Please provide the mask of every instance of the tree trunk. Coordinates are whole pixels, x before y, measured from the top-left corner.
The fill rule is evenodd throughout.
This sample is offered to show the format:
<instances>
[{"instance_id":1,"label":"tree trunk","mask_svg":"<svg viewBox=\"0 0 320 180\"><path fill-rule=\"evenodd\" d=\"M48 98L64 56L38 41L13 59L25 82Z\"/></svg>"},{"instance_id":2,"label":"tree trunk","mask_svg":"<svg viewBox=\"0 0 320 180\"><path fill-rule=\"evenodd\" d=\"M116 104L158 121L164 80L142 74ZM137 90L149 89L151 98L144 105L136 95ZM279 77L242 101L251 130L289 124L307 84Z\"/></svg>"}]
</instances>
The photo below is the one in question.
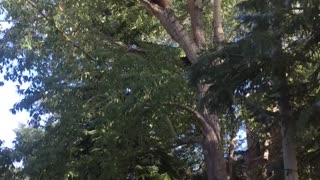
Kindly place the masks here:
<instances>
[{"instance_id":1,"label":"tree trunk","mask_svg":"<svg viewBox=\"0 0 320 180\"><path fill-rule=\"evenodd\" d=\"M295 124L290 117L291 117L290 112L289 97L288 92L289 94L287 81L285 73L283 73L281 78L279 78L281 83L280 92L279 107L280 111L281 123L282 147L283 154L284 168L284 172L285 180L298 180L298 171L296 153L296 146L294 140L295 132L294 134L295 129L294 124Z\"/></svg>"},{"instance_id":2,"label":"tree trunk","mask_svg":"<svg viewBox=\"0 0 320 180\"><path fill-rule=\"evenodd\" d=\"M272 53L274 62L273 63L274 88L278 89L279 95L278 103L280 118L280 124L282 140L282 147L284 167L284 174L285 180L298 180L298 171L296 154L295 136L295 122L292 116L292 110L290 106L290 99L288 82L287 75L287 68L290 63L287 58L283 57L281 37L278 37L279 40L277 44L274 45L274 49Z\"/></svg>"},{"instance_id":3,"label":"tree trunk","mask_svg":"<svg viewBox=\"0 0 320 180\"><path fill-rule=\"evenodd\" d=\"M296 153L296 146L294 140L294 127L289 123L287 123L289 119L286 120L286 122L284 118L282 123L281 124L282 144L283 158L284 164L285 180L298 180L298 173Z\"/></svg>"},{"instance_id":4,"label":"tree trunk","mask_svg":"<svg viewBox=\"0 0 320 180\"><path fill-rule=\"evenodd\" d=\"M172 9L165 9L152 3L148 0L140 0L145 6L160 22L167 32L180 46L183 49L191 63L194 64L198 62L198 54L201 48L205 43L202 19L202 13L201 0L188 0L189 13L191 17L193 34L189 34L177 19ZM219 122L218 116L214 113L209 113L207 106L203 103L203 99L208 89L209 85L201 85L199 84L197 88L198 90L199 111L195 113L202 127L202 134L204 138L203 147L206 165L208 180L227 180L227 174L223 148L221 142ZM222 22L218 21L221 24L220 33L222 29Z\"/></svg>"},{"instance_id":5,"label":"tree trunk","mask_svg":"<svg viewBox=\"0 0 320 180\"><path fill-rule=\"evenodd\" d=\"M214 35L213 33L214 38L214 42L218 43L219 44L223 42L225 40L223 28L223 21L221 11L221 0L214 0L213 7L213 23L214 31L213 29Z\"/></svg>"},{"instance_id":6,"label":"tree trunk","mask_svg":"<svg viewBox=\"0 0 320 180\"><path fill-rule=\"evenodd\" d=\"M270 139L271 141L269 149L270 151L270 156L267 167L268 167L268 172L269 176L272 176L272 179L276 180L279 179L284 179L283 172L284 171L279 171L280 169L284 169L283 164L283 156L281 152L282 146L281 129L280 124L275 124L270 130Z\"/></svg>"},{"instance_id":7,"label":"tree trunk","mask_svg":"<svg viewBox=\"0 0 320 180\"><path fill-rule=\"evenodd\" d=\"M263 146L259 140L259 138L257 134L251 131L249 127L247 127L247 142L248 148L247 153L245 156L245 160L248 165L248 167L246 170L247 179L250 180L254 180L258 179L261 180L266 179L266 170L265 166L266 164L266 160L264 156L265 151L261 147Z\"/></svg>"},{"instance_id":8,"label":"tree trunk","mask_svg":"<svg viewBox=\"0 0 320 180\"><path fill-rule=\"evenodd\" d=\"M289 101L288 94L287 96L288 91L287 91L285 92L280 93L280 98L279 105L281 120L281 124L282 146L283 157L284 169L284 173L285 180L297 180L299 179L298 174L298 169L296 151L296 146L294 140L295 132L294 134L295 129L294 125L295 123L289 120L291 119L289 114L290 112ZM280 90L283 91L285 90Z\"/></svg>"},{"instance_id":9,"label":"tree trunk","mask_svg":"<svg viewBox=\"0 0 320 180\"><path fill-rule=\"evenodd\" d=\"M204 137L204 141L203 146L206 165L207 174L208 180L227 180L227 175L226 164L224 156L224 151L221 142L219 120L218 116L214 113L209 113L209 111L206 104L202 101L209 87L207 84L203 85L199 84L198 89L199 111L206 122L206 126L203 126L202 131Z\"/></svg>"},{"instance_id":10,"label":"tree trunk","mask_svg":"<svg viewBox=\"0 0 320 180\"><path fill-rule=\"evenodd\" d=\"M205 160L208 180L227 180L227 175L225 162L223 148L220 143L217 136L213 129L208 129L210 130L205 133L204 143L203 148L205 152L204 153Z\"/></svg>"},{"instance_id":11,"label":"tree trunk","mask_svg":"<svg viewBox=\"0 0 320 180\"><path fill-rule=\"evenodd\" d=\"M234 136L232 133L231 138L229 144L229 151L228 155L227 159L228 157L226 168L227 168L228 178L230 180L232 179L233 172L234 156L236 145L236 137L235 133Z\"/></svg>"}]
</instances>

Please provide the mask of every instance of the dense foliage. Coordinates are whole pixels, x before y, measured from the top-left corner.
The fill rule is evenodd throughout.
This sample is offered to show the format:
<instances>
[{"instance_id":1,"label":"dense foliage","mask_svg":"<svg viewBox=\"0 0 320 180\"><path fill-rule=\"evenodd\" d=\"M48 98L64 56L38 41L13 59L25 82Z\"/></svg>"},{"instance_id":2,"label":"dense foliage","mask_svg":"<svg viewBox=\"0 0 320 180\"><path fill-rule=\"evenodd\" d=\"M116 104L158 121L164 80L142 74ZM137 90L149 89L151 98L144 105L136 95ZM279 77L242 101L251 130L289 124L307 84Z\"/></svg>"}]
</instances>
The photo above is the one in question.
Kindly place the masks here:
<instances>
[{"instance_id":1,"label":"dense foliage","mask_svg":"<svg viewBox=\"0 0 320 180\"><path fill-rule=\"evenodd\" d=\"M262 133L260 139L265 140L267 134L276 129L279 124L284 123L281 112L281 99L287 97L290 107L289 113L290 121L285 123L292 124L294 130L293 139L301 145L298 149L300 161L299 173L303 179L318 177L314 169L318 167L312 160L310 164L303 160L311 155L315 159L314 152L319 152L318 145L312 139L318 135L309 136L305 134L314 133L319 129L317 116L319 108L319 69L320 35L318 30L319 26L319 2L293 1L286 5L282 2L274 1L245 1L238 4L240 11L238 18L240 23L236 42L231 43L218 51L210 51L203 56L201 62L194 67L193 75L194 81L204 80L211 84L212 90L207 94L207 98L214 108L240 104L243 116L247 114L247 126L252 126L253 130ZM286 171L283 166L270 163L268 169L272 171ZM309 146L310 140L315 147L306 150L305 145ZM218 65L214 65L219 58L224 60ZM279 148L277 154L272 156L279 156ZM262 124L263 128L256 127ZM305 153L310 151L314 153Z\"/></svg>"},{"instance_id":2,"label":"dense foliage","mask_svg":"<svg viewBox=\"0 0 320 180\"><path fill-rule=\"evenodd\" d=\"M205 168L202 145L202 128L195 119L195 110L198 104L196 87L199 82L205 82L210 85L209 89L201 103L210 104L211 110L218 113L220 118L225 156L233 170L230 179L245 179L251 177L280 179L287 170L282 162L281 137L280 128L287 127L288 121L283 120L282 99L287 99L290 105L289 116L295 133L289 135L297 145L298 170L301 179L315 178L320 176L318 171L320 147L319 137L320 55L320 4L317 0L281 2L277 1L253 0L242 1L228 0L223 1L226 41L223 46L218 46L208 37L206 49L201 52L200 61L191 67L183 52L139 1L97 0L9 0L1 2L1 7L12 27L3 31L0 41L0 66L6 80L16 81L20 84L27 82L31 85L26 89L16 88L25 97L12 108L12 113L25 109L30 112L30 120L28 125L17 129L14 149L0 147L0 178L19 179L198 179L204 178ZM180 21L190 27L184 1L176 1L172 4ZM243 139L235 139L239 128L248 132L247 150L240 149ZM212 14L204 12L205 33L210 37L212 26ZM252 159L256 159L266 152L270 152L270 156L262 158L262 161L252 163ZM203 7L206 11L211 8L209 1L203 1ZM22 162L22 168L15 168L13 162ZM252 172L252 166L260 170ZM252 151L257 152L256 156L252 156Z\"/></svg>"}]
</instances>

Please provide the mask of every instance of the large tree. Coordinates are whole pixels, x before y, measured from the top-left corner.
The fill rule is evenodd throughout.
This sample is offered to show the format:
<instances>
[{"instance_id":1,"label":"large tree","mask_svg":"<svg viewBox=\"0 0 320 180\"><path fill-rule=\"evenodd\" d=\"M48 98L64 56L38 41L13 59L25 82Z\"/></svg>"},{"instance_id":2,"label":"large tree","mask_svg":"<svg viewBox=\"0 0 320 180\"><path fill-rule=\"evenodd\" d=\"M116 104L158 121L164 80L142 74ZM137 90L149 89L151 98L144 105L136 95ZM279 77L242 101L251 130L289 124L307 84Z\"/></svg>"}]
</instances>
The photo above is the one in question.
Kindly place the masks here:
<instances>
[{"instance_id":1,"label":"large tree","mask_svg":"<svg viewBox=\"0 0 320 180\"><path fill-rule=\"evenodd\" d=\"M89 102L98 102L93 100L100 98L109 103L105 96L111 96L113 111L119 111L111 115L121 114L115 103L120 102L138 104L139 99L129 97L124 99L120 96L125 90L139 92L139 85L125 82L124 77L133 77L128 73L135 68L127 67L120 63L121 68L115 68L114 61L119 62L123 59L134 58L132 62L124 61L135 67L145 67L147 63L134 61L142 58L147 59L144 54L149 54L148 47L144 47L141 43L146 42L165 44L174 47L178 44L192 64L196 64L201 51L207 47L221 48L225 39L222 24L221 1L217 0L212 4L208 1L189 1L185 3L178 1L172 3L164 1L126 1L125 3L117 1L38 1L26 0L28 1L7 1L2 3L8 14L7 19L13 22L13 27L7 30L2 40L4 64L12 64L11 61L16 61L18 65L8 70L7 79L23 81L32 81L32 85L25 91L19 90L27 97L17 105L14 109L29 109L33 118L33 126L40 126L39 119L41 114L50 113L56 118L64 117L69 118L73 116L69 109L80 109L76 106L82 101L70 99L71 105L62 105L60 98L66 100L68 94L75 93L76 88L86 85L86 81L110 81L106 76L99 77L101 73L116 70L115 75L121 76L116 82L121 82L121 86L114 90L109 87L111 93L103 92L97 98L93 95L83 98ZM209 110L208 105L203 99L209 87L207 83L198 83L196 89L198 99L197 108L193 108L193 103L183 103L171 98L164 98L159 103L152 98L150 104L145 103L142 107L156 104L167 107L173 107L192 114L196 122L190 123L199 125L204 139L202 146L204 152L208 179L227 179L227 175L220 126L220 119L215 110ZM163 82L178 82L171 79L175 70L169 71L168 77L162 76L168 72L164 68L160 77L159 84L163 85ZM150 21L150 16L147 12L155 16L160 21L160 26L154 19ZM169 85L167 92L180 93ZM100 114L94 116L90 113L85 115L93 119ZM167 35L161 29L164 28L173 41L169 40ZM89 93L94 85L83 90ZM196 99L190 89L190 99ZM67 126L72 128L75 124L70 121ZM141 98L150 96L143 91ZM183 22L189 18L190 22ZM99 113L99 110L95 109L95 113ZM120 118L116 115L111 118ZM147 11L141 11L143 7ZM94 74L98 71L98 77ZM118 78L109 76L115 80ZM58 98L56 102L53 98ZM154 79L150 81L158 81Z\"/></svg>"},{"instance_id":2,"label":"large tree","mask_svg":"<svg viewBox=\"0 0 320 180\"><path fill-rule=\"evenodd\" d=\"M261 133L270 132L271 126L278 123L282 131L282 144L286 179L297 179L297 162L295 154L295 118L306 113L309 120L317 112L318 82L319 65L316 60L320 54L317 45L319 41L318 20L319 5L316 0L309 3L297 1L286 2L249 0L239 5L241 11L230 10L238 1L202 0L175 1L165 0L129 0L124 2L115 0L56 0L9 0L1 3L6 12L8 20L14 25L3 32L0 52L2 63L6 68L6 79L30 82L30 88L17 90L26 97L14 107L12 111L26 109L30 111L32 128L22 128L18 131L16 144L17 160L23 159L25 164L24 172L31 178L49 177L54 179L65 178L147 178L189 178L196 173L201 173L206 170L208 179L223 179L232 178L232 165L235 152L235 135L244 117L255 121L246 120L248 132ZM236 32L232 31L236 24L231 18L237 11L241 23ZM261 143L269 138L258 135L260 143L247 142L262 147ZM314 129L310 128L305 134L314 134ZM262 171L252 178L262 177ZM260 129L259 124L268 127ZM264 160L259 165L266 166ZM205 168L201 165L204 158ZM189 65L193 65L189 74ZM309 139L304 135L300 139ZM222 3L226 8L222 11Z\"/></svg>"},{"instance_id":3,"label":"large tree","mask_svg":"<svg viewBox=\"0 0 320 180\"><path fill-rule=\"evenodd\" d=\"M179 21L174 12L174 7L170 6L161 6L160 2L158 4L145 0L140 0L152 14L158 18L161 24L166 30L173 40L175 40L184 51L191 63L195 64L198 62L201 49L205 46L206 43L211 43L213 42L206 41L205 32L203 24L203 11L209 3L201 0L191 0L187 1L188 11L190 15L191 25L191 33L189 33L183 25ZM219 117L215 110L209 110L207 103L203 101L203 99L209 87L209 84L199 82L197 85L198 105L198 110L194 110L194 112L200 125L204 139L203 146L206 164L208 179L227 179L227 172L224 157L224 152L222 146L222 140L219 121ZM212 7L213 17L213 38L218 47L220 47L225 39L222 24L221 0L215 0Z\"/></svg>"},{"instance_id":4,"label":"large tree","mask_svg":"<svg viewBox=\"0 0 320 180\"><path fill-rule=\"evenodd\" d=\"M224 81L230 82L230 85L226 87L226 92L230 92L240 98L247 109L258 119L262 120L264 125L270 128L270 134L274 130L281 129L281 133L283 158L283 169L285 179L298 179L297 140L297 130L303 130L297 126L298 119L304 114L303 109L309 106L314 113L316 100L319 96L317 91L319 82L318 76L319 58L319 48L317 45L319 42L319 34L316 29L319 27L319 17L316 17L319 11L319 2L314 2L288 1L284 2L274 1L249 1L241 2L239 6L242 12L239 17L241 24L238 38L236 42L229 45L219 52L215 51L204 58L204 62L211 62L212 59L222 58L226 60L218 66L206 66L200 64L200 68L195 68L195 73L207 77L208 81L217 87L222 86ZM214 99L226 93L212 89L209 99ZM281 143L278 139L274 144ZM305 21L306 17L311 20ZM278 147L278 154L280 150Z\"/></svg>"}]
</instances>

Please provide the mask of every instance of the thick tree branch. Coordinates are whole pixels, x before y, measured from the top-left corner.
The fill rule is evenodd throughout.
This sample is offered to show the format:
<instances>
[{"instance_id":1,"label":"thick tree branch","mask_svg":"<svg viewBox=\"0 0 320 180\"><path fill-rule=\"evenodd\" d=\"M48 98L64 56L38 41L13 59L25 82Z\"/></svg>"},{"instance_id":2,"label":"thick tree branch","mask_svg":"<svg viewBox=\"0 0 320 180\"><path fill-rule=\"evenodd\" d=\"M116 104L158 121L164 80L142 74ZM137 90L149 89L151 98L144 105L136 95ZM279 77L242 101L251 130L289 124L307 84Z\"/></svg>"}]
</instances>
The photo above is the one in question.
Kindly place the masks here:
<instances>
[{"instance_id":1,"label":"thick tree branch","mask_svg":"<svg viewBox=\"0 0 320 180\"><path fill-rule=\"evenodd\" d=\"M202 0L188 0L188 9L190 16L191 20L191 24L192 28L193 38L196 44L199 48L204 48L205 46L205 36L203 24L202 4Z\"/></svg>"},{"instance_id":2,"label":"thick tree branch","mask_svg":"<svg viewBox=\"0 0 320 180\"><path fill-rule=\"evenodd\" d=\"M185 30L183 26L177 19L172 9L165 9L155 4L154 4L147 0L140 0L141 3L144 4L148 11L152 13L159 20L161 24L174 41L176 41L184 51L186 54L188 58L193 64L197 62L197 60L199 49L195 42L191 37L189 33Z\"/></svg>"},{"instance_id":3,"label":"thick tree branch","mask_svg":"<svg viewBox=\"0 0 320 180\"><path fill-rule=\"evenodd\" d=\"M214 0L213 9L213 14L214 18L213 18L214 36L214 41L219 44L220 44L225 40L223 28L223 22L221 10L221 0Z\"/></svg>"},{"instance_id":4,"label":"thick tree branch","mask_svg":"<svg viewBox=\"0 0 320 180\"><path fill-rule=\"evenodd\" d=\"M219 142L221 142L221 140L220 133L217 132L220 132L219 119L219 118L216 113L210 113L210 112L207 106L203 101L203 97L204 98L209 87L210 87L209 84L203 84L199 83L197 86L198 90L198 95L199 109L202 113L202 115L205 119L206 121L212 129Z\"/></svg>"}]
</instances>

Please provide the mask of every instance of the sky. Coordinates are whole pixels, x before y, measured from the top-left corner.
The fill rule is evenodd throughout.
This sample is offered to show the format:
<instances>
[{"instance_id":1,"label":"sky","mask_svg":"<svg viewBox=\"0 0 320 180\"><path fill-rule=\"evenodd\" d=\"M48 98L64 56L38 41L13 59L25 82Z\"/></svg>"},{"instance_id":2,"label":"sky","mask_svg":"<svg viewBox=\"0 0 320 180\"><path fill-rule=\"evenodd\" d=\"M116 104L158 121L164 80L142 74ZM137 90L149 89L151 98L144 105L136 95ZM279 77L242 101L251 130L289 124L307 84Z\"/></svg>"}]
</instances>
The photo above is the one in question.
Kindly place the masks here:
<instances>
[{"instance_id":1,"label":"sky","mask_svg":"<svg viewBox=\"0 0 320 180\"><path fill-rule=\"evenodd\" d=\"M10 110L16 102L19 102L23 97L18 94L16 90L16 86L18 83L4 81L3 78L3 74L0 74L0 81L4 82L4 86L0 86L0 140L4 140L5 141L3 145L3 146L8 147L13 147L13 143L11 142L15 139L15 135L14 130L19 127L19 123L23 124L27 123L28 117L29 117L27 112L23 111L24 112L18 112L14 115L12 114ZM2 30L6 29L11 26L10 25L9 23L1 21L0 24L0 29ZM4 16L0 14L0 20L2 20Z\"/></svg>"},{"instance_id":2,"label":"sky","mask_svg":"<svg viewBox=\"0 0 320 180\"><path fill-rule=\"evenodd\" d=\"M13 107L14 103L15 103L22 99L22 96L19 96L16 91L16 84L18 83L9 82L5 82L4 81L5 85L0 87L0 139L5 141L3 146L9 147L13 146L12 142L15 138L15 136L14 129L18 128L19 124L20 123L24 124L27 123L28 117L28 112L24 111L22 112L17 112L15 115L11 113L10 109ZM2 74L0 80L1 81L3 81Z\"/></svg>"}]
</instances>

